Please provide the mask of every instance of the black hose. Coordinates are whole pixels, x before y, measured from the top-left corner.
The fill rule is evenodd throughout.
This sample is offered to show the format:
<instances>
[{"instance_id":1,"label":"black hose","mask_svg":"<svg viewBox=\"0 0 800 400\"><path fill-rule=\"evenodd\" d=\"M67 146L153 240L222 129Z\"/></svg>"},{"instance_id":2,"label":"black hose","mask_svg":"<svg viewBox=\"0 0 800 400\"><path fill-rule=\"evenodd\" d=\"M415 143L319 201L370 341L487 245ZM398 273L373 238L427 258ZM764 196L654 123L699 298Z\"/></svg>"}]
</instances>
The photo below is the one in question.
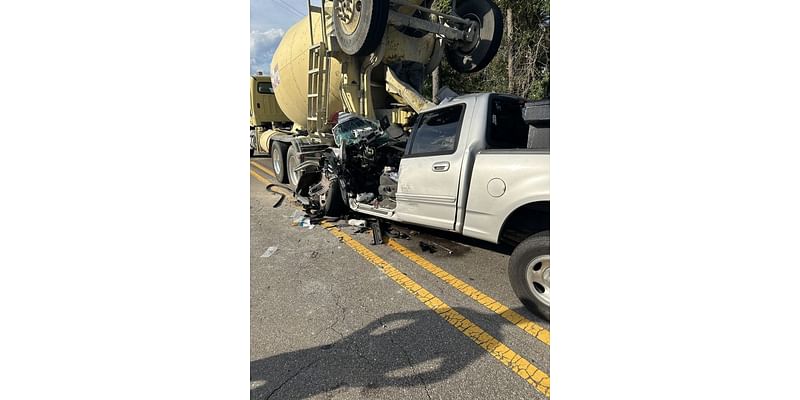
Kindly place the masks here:
<instances>
[{"instance_id":1,"label":"black hose","mask_svg":"<svg viewBox=\"0 0 800 400\"><path fill-rule=\"evenodd\" d=\"M286 195L282 193L276 191L271 188L275 186L282 188L283 188L293 193L294 193L294 189L288 186L282 184L272 183L271 183L266 186L266 190L272 193L277 194L281 197L274 203L272 207L275 208L279 207L282 203Z\"/></svg>"}]
</instances>

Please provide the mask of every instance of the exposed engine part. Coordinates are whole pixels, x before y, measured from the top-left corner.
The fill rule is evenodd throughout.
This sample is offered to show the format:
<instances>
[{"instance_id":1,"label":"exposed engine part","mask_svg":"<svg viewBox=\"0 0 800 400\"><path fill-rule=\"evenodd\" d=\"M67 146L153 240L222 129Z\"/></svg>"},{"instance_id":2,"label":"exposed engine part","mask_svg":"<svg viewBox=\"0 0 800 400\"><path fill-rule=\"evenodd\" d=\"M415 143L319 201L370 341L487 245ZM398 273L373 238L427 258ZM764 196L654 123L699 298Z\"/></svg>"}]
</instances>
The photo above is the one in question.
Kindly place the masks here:
<instances>
[{"instance_id":1,"label":"exposed engine part","mask_svg":"<svg viewBox=\"0 0 800 400\"><path fill-rule=\"evenodd\" d=\"M368 192L363 192L365 193L361 193L356 196L356 201L360 203L368 203L374 199L376 194Z\"/></svg>"},{"instance_id":2,"label":"exposed engine part","mask_svg":"<svg viewBox=\"0 0 800 400\"><path fill-rule=\"evenodd\" d=\"M344 203L351 199L360 203L392 209L396 207L397 173L405 148L407 138L397 126L390 125L384 130L379 122L366 119L356 114L340 113L339 122L332 131L340 147L325 149L320 156L318 167L306 169L301 178L303 185L298 185L297 199L308 209L326 210L326 202L331 200L328 190L338 191L333 196L341 196Z\"/></svg>"},{"instance_id":3,"label":"exposed engine part","mask_svg":"<svg viewBox=\"0 0 800 400\"><path fill-rule=\"evenodd\" d=\"M396 168L388 166L384 168L384 170L379 179L379 185L378 190L380 198L387 198L391 201L396 201L397 188L399 177Z\"/></svg>"}]
</instances>

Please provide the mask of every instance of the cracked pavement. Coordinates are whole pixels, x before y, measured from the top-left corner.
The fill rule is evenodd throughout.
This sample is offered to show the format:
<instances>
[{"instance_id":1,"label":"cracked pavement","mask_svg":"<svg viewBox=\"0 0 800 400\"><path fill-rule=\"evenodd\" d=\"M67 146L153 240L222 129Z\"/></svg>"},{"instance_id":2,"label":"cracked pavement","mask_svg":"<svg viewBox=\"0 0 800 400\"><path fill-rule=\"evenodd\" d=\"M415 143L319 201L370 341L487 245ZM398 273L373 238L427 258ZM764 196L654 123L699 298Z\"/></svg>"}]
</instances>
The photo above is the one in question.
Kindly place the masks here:
<instances>
[{"instance_id":1,"label":"cracked pavement","mask_svg":"<svg viewBox=\"0 0 800 400\"><path fill-rule=\"evenodd\" d=\"M288 197L278 209L271 207L278 196L266 191L263 183L251 178L251 321L250 329L251 399L314 399L411 398L434 399L465 398L498 399L545 399L543 395L344 243L320 226L309 229L291 225L292 203ZM386 246L371 246L371 233L356 234L345 226L344 231L447 303L455 310L546 372L549 368L549 347L415 265ZM505 267L508 256L471 245L468 252L458 257L423 253L409 241L408 247L548 329L548 324L521 308L508 284ZM278 248L270 257L261 257L271 245ZM270 159L254 159L268 165Z\"/></svg>"}]
</instances>

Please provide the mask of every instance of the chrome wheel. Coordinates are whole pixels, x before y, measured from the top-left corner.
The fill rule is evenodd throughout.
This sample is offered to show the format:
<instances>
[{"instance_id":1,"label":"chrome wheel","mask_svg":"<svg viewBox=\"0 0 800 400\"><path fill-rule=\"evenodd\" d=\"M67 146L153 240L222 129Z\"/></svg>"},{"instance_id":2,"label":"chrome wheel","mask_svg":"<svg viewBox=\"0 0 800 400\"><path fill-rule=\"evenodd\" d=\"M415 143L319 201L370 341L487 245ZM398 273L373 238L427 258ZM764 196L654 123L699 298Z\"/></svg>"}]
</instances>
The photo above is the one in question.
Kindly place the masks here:
<instances>
[{"instance_id":1,"label":"chrome wheel","mask_svg":"<svg viewBox=\"0 0 800 400\"><path fill-rule=\"evenodd\" d=\"M281 155L280 148L276 146L273 150L272 152L273 168L276 175L280 175L283 168L283 161Z\"/></svg>"},{"instance_id":2,"label":"chrome wheel","mask_svg":"<svg viewBox=\"0 0 800 400\"><path fill-rule=\"evenodd\" d=\"M294 170L299 166L300 162L299 157L293 147L289 147L291 148L287 152L286 169L290 184L296 187L299 181L300 176L300 172Z\"/></svg>"},{"instance_id":3,"label":"chrome wheel","mask_svg":"<svg viewBox=\"0 0 800 400\"><path fill-rule=\"evenodd\" d=\"M339 0L337 10L338 14L345 32L351 34L354 32L361 18L362 3L361 0Z\"/></svg>"},{"instance_id":4,"label":"chrome wheel","mask_svg":"<svg viewBox=\"0 0 800 400\"><path fill-rule=\"evenodd\" d=\"M542 255L535 258L527 265L526 272L526 282L530 290L537 300L538 300L549 307L550 303L549 299L550 295L550 255Z\"/></svg>"}]
</instances>

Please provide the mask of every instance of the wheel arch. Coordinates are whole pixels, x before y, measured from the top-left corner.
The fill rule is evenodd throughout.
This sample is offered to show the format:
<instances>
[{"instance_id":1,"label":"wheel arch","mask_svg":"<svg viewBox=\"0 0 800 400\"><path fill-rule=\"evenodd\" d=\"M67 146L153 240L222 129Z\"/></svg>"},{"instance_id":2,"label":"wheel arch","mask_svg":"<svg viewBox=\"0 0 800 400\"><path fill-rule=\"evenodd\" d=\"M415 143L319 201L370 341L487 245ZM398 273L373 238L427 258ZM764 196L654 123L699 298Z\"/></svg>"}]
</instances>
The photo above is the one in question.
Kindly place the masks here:
<instances>
[{"instance_id":1,"label":"wheel arch","mask_svg":"<svg viewBox=\"0 0 800 400\"><path fill-rule=\"evenodd\" d=\"M526 203L516 208L505 217L497 238L498 243L507 243L515 245L530 236L539 232L545 231L550 229L549 222L549 212L550 200L541 200Z\"/></svg>"}]
</instances>

